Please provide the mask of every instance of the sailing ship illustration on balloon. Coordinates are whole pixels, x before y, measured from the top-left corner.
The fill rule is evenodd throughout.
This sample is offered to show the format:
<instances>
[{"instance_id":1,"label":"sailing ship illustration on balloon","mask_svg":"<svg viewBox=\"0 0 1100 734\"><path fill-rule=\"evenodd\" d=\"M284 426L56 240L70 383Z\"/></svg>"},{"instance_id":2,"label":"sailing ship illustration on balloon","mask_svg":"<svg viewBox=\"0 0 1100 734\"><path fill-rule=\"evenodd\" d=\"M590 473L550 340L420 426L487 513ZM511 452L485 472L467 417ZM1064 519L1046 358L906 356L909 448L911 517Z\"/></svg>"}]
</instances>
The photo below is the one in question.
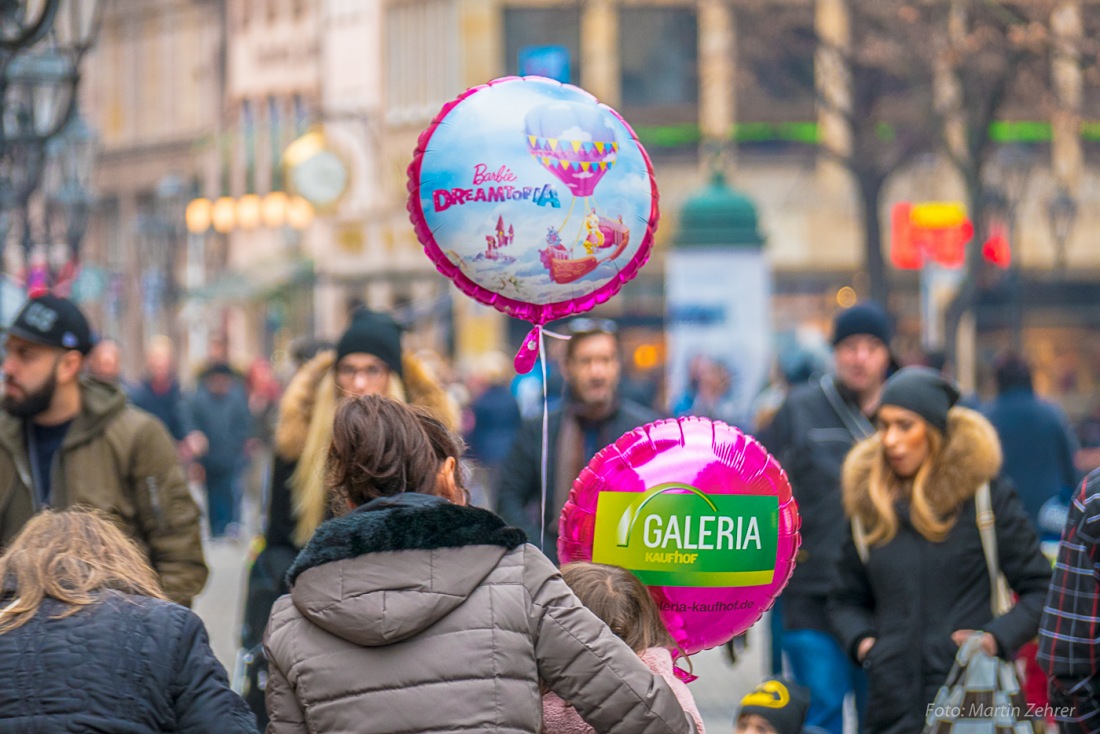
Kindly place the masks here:
<instances>
[{"instance_id":1,"label":"sailing ship illustration on balloon","mask_svg":"<svg viewBox=\"0 0 1100 734\"><path fill-rule=\"evenodd\" d=\"M601 180L616 162L619 147L613 129L601 110L575 102L557 101L538 106L529 111L525 119L528 149L533 157L569 189L572 199L564 221L557 227L550 227L546 236L546 247L539 251L542 264L556 284L572 282L595 270L600 264L618 258L629 244L630 232L620 215L613 219L600 213L594 194ZM572 228L567 229L577 207L578 201L582 202L580 215ZM573 238L568 246L561 241L563 231Z\"/></svg>"}]
</instances>

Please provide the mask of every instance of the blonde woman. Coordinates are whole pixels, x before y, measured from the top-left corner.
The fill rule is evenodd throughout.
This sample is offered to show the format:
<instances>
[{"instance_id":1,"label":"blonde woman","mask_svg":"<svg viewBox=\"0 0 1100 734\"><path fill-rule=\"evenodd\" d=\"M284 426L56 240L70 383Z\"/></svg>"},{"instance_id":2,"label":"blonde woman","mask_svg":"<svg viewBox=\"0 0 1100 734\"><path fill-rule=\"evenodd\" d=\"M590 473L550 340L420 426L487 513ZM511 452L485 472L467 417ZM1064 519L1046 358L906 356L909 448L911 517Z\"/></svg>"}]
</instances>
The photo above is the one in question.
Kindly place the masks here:
<instances>
[{"instance_id":1,"label":"blonde woman","mask_svg":"<svg viewBox=\"0 0 1100 734\"><path fill-rule=\"evenodd\" d=\"M255 734L255 723L243 701L230 690L225 671L212 654L202 622L192 611L167 601L142 552L105 516L77 510L39 513L28 522L0 559L0 579L4 580L0 608L0 731L54 732L73 731L155 734L161 732Z\"/></svg>"},{"instance_id":2,"label":"blonde woman","mask_svg":"<svg viewBox=\"0 0 1100 734\"><path fill-rule=\"evenodd\" d=\"M866 722L869 733L909 734L922 730L927 708L950 671L958 645L977 629L982 631L982 645L989 654L1010 658L1021 645L1035 637L1051 569L1039 551L1037 537L1011 484L999 477L1002 456L995 429L976 412L955 406L960 393L934 371L923 368L905 368L886 381L877 414L877 432L854 447L845 462L842 479L844 506L853 528L847 534L829 607L830 620L845 651L868 672L869 692ZM975 497L987 484L995 523L999 567L1018 599L1011 611L994 619L990 576L977 523Z\"/></svg>"}]
</instances>

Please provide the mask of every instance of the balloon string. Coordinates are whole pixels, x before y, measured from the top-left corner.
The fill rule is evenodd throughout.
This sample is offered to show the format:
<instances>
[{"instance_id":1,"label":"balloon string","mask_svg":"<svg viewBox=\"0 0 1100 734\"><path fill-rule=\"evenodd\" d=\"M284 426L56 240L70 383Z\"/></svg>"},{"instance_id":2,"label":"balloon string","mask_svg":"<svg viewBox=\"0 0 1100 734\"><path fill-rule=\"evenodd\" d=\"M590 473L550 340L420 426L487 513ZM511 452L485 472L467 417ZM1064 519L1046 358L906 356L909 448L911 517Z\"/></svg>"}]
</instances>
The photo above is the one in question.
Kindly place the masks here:
<instances>
[{"instance_id":1,"label":"balloon string","mask_svg":"<svg viewBox=\"0 0 1100 734\"><path fill-rule=\"evenodd\" d=\"M548 392L545 343L541 326L538 326L539 352L539 359L541 368L543 408L542 421L541 450L541 493L540 536L540 548L545 551L545 524L548 487L547 489L548 473Z\"/></svg>"},{"instance_id":2,"label":"balloon string","mask_svg":"<svg viewBox=\"0 0 1100 734\"><path fill-rule=\"evenodd\" d=\"M562 224L559 229L559 234L564 230L570 219L572 215L575 206L576 200L575 195L572 199L570 207L566 218Z\"/></svg>"},{"instance_id":3,"label":"balloon string","mask_svg":"<svg viewBox=\"0 0 1100 734\"><path fill-rule=\"evenodd\" d=\"M577 234L570 249L572 253L572 248L576 246L581 240L582 236L586 235L584 222L582 221L582 226L578 229ZM587 218L588 204L588 197L584 197L585 218ZM576 197L573 198L574 205L576 201Z\"/></svg>"}]
</instances>

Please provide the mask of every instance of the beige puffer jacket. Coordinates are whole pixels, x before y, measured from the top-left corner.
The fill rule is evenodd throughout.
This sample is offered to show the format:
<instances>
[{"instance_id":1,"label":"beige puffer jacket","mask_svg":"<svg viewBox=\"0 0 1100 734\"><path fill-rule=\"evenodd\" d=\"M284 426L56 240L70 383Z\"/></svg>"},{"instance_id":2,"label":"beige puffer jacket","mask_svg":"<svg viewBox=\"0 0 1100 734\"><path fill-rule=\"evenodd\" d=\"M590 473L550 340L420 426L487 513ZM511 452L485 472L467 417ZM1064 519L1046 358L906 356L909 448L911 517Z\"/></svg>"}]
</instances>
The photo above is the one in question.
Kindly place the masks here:
<instances>
[{"instance_id":1,"label":"beige puffer jacket","mask_svg":"<svg viewBox=\"0 0 1100 734\"><path fill-rule=\"evenodd\" d=\"M267 687L268 734L303 732L397 734L448 732L501 732L530 734L541 731L540 677L579 711L598 732L641 734L695 732L668 685L573 596L553 565L516 530L485 509L456 506L433 496L408 493L375 501L346 516L323 523L291 569L292 593L277 601L264 639L271 671Z\"/></svg>"}]
</instances>

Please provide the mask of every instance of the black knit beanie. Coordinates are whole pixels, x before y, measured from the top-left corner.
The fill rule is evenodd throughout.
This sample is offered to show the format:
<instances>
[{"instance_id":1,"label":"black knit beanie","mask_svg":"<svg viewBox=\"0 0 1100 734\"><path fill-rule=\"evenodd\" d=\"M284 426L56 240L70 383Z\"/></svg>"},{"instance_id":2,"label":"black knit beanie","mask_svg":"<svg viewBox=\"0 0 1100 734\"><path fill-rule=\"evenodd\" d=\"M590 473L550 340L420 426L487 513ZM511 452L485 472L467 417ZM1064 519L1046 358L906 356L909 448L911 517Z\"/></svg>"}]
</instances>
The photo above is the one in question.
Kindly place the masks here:
<instances>
[{"instance_id":1,"label":"black knit beanie","mask_svg":"<svg viewBox=\"0 0 1100 734\"><path fill-rule=\"evenodd\" d=\"M946 431L949 410L955 405L960 396L959 390L934 370L924 367L905 367L886 380L879 405L890 405L909 410L916 413L942 433Z\"/></svg>"},{"instance_id":2,"label":"black knit beanie","mask_svg":"<svg viewBox=\"0 0 1100 734\"><path fill-rule=\"evenodd\" d=\"M842 311L835 317L832 344L835 346L848 337L853 335L864 334L876 337L889 347L892 337L892 329L889 317L884 308L875 301L864 301Z\"/></svg>"},{"instance_id":3,"label":"black knit beanie","mask_svg":"<svg viewBox=\"0 0 1100 734\"><path fill-rule=\"evenodd\" d=\"M742 699L737 718L749 714L759 716L769 722L779 734L800 734L809 708L810 696L808 689L782 678L772 678L764 681Z\"/></svg>"},{"instance_id":4,"label":"black knit beanie","mask_svg":"<svg viewBox=\"0 0 1100 734\"><path fill-rule=\"evenodd\" d=\"M390 316L372 311L365 308L359 308L353 314L351 323L336 345L336 359L337 363L347 355L355 353L372 354L381 360L396 374L403 379L401 339L401 328Z\"/></svg>"}]
</instances>

